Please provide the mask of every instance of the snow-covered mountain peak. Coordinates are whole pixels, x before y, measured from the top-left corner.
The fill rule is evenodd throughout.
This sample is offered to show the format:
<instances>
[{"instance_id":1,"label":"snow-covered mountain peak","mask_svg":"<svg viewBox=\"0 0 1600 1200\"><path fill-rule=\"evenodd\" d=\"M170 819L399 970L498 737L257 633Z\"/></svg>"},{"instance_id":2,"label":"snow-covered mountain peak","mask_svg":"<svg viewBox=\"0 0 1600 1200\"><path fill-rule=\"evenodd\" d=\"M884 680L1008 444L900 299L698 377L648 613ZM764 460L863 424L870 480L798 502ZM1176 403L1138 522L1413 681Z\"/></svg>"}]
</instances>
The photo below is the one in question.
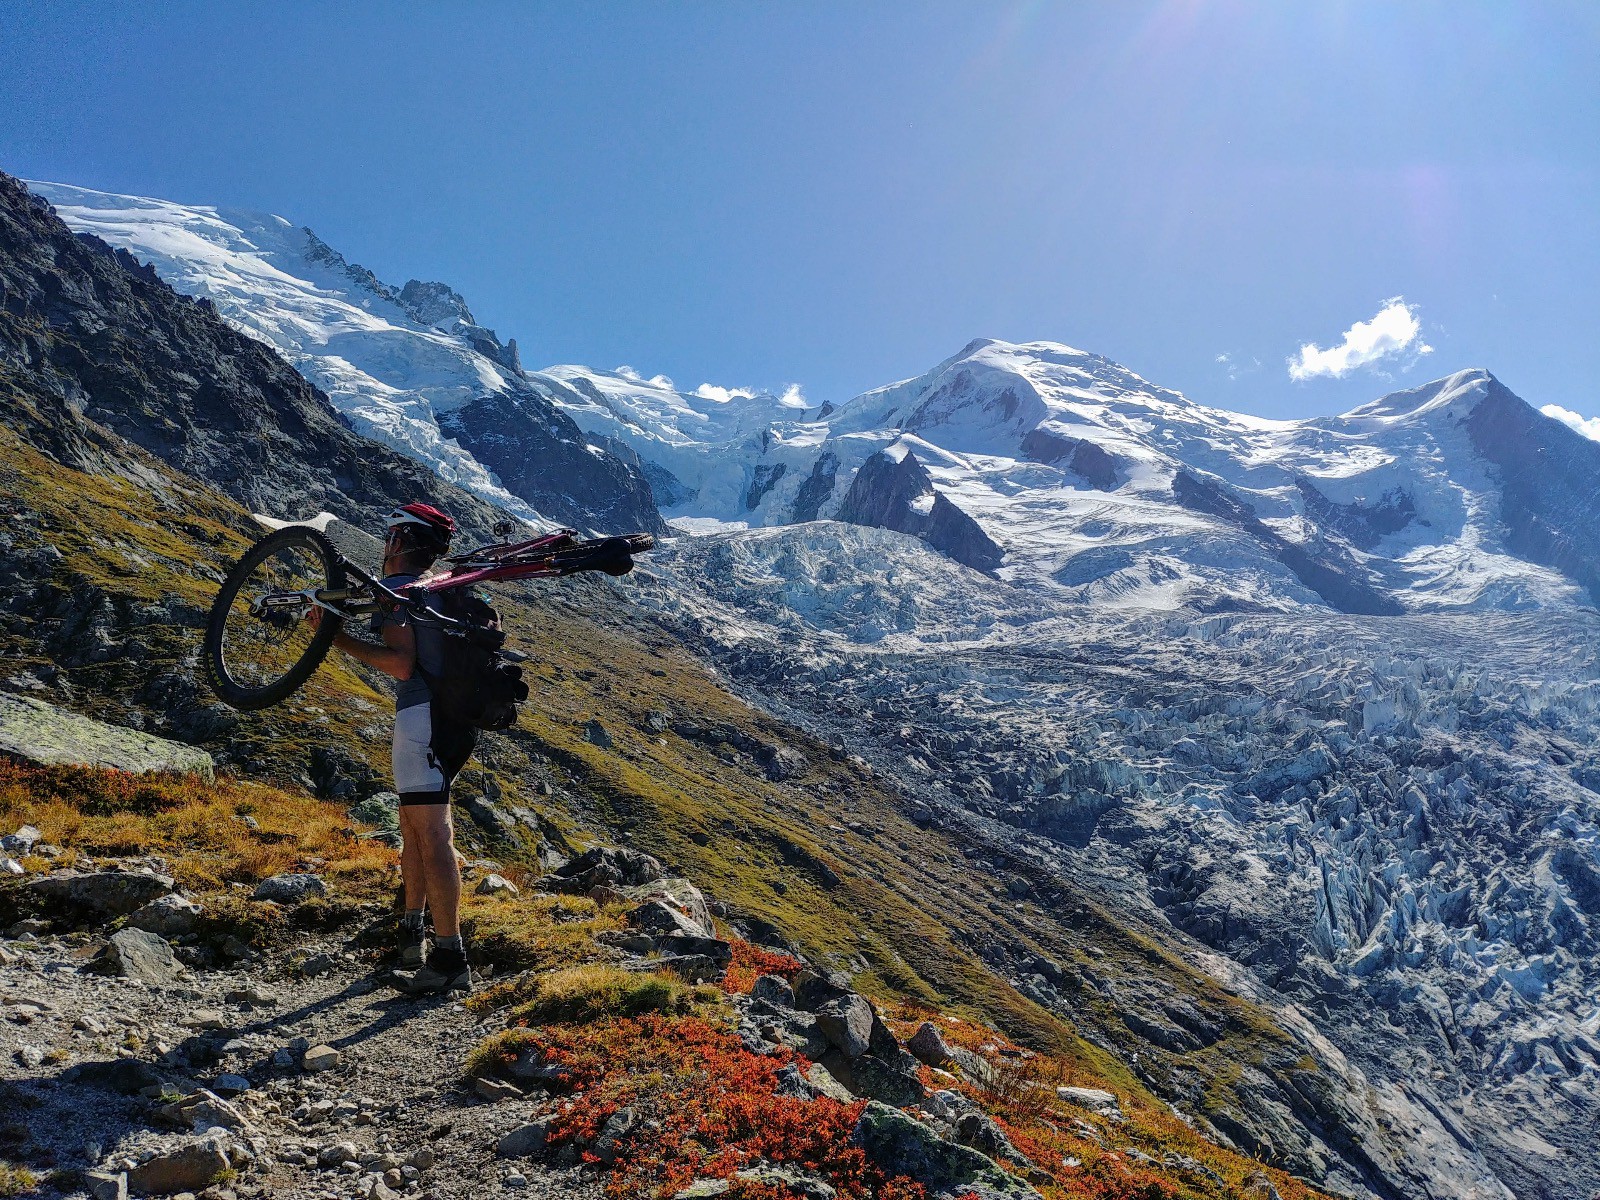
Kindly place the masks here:
<instances>
[{"instance_id":1,"label":"snow-covered mountain peak","mask_svg":"<svg viewBox=\"0 0 1600 1200\"><path fill-rule=\"evenodd\" d=\"M589 527L615 520L630 528L657 528L660 520L637 469L585 440L551 395L561 384L533 379L522 370L515 341L502 344L494 331L478 325L464 299L446 284L413 280L398 289L348 259L309 229L277 215L105 193L63 184L30 183L74 231L93 235L143 261L179 292L208 299L228 323L273 347L318 387L353 428L429 465L443 477L526 520ZM529 459L537 457L541 470L529 473Z\"/></svg>"},{"instance_id":2,"label":"snow-covered mountain peak","mask_svg":"<svg viewBox=\"0 0 1600 1200\"><path fill-rule=\"evenodd\" d=\"M1479 368L1460 371L1446 377L1413 388L1391 393L1351 410L1340 417L1338 421L1354 423L1390 424L1424 418L1442 411L1461 419L1488 394L1490 386L1499 382L1486 370Z\"/></svg>"}]
</instances>

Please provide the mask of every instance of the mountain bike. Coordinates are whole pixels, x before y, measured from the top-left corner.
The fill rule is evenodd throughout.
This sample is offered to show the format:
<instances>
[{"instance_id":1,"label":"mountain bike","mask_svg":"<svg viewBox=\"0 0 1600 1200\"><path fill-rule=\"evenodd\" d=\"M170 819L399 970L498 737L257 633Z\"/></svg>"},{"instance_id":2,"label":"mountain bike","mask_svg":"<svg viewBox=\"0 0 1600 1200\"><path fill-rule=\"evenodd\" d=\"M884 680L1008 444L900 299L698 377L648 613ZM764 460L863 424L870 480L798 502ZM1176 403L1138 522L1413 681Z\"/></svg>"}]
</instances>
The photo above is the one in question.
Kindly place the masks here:
<instances>
[{"instance_id":1,"label":"mountain bike","mask_svg":"<svg viewBox=\"0 0 1600 1200\"><path fill-rule=\"evenodd\" d=\"M395 591L342 555L327 535L308 525L288 525L260 539L230 570L210 611L202 652L205 675L218 697L237 710L259 710L281 702L299 689L320 665L345 621L401 609L442 626L447 636L478 637L486 631L441 613L430 601L441 592L493 581L566 576L592 570L619 577L633 569L633 555L653 549L654 537L644 533L585 540L569 529L522 541L503 540L440 559L448 571ZM313 607L324 613L314 628L304 617ZM511 525L497 524L495 535L509 539Z\"/></svg>"}]
</instances>

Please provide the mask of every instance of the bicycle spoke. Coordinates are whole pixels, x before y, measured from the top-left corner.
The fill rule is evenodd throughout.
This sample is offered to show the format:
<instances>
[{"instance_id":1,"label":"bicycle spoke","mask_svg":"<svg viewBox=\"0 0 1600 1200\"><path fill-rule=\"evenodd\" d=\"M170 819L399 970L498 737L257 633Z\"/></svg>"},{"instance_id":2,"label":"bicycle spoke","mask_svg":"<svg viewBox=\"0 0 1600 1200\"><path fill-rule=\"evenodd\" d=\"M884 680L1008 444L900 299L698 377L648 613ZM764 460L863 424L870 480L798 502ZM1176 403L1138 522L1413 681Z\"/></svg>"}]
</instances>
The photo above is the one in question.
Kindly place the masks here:
<instances>
[{"instance_id":1,"label":"bicycle spoke","mask_svg":"<svg viewBox=\"0 0 1600 1200\"><path fill-rule=\"evenodd\" d=\"M303 619L304 605L251 612L267 597L326 586L326 579L320 559L310 546L287 546L262 561L248 576L229 608L222 632L221 655L228 674L245 688L268 687L288 673L305 654L314 632Z\"/></svg>"}]
</instances>

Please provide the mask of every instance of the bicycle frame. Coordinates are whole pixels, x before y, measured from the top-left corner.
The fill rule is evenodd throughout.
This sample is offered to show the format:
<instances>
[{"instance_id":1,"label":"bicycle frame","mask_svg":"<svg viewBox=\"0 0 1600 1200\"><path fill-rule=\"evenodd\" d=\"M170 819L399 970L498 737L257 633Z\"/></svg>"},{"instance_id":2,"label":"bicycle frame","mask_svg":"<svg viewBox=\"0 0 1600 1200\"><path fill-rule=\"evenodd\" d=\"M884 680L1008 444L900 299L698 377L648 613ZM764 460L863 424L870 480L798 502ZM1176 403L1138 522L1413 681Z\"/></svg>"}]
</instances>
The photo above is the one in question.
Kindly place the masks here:
<instances>
[{"instance_id":1,"label":"bicycle frame","mask_svg":"<svg viewBox=\"0 0 1600 1200\"><path fill-rule=\"evenodd\" d=\"M404 608L451 631L464 632L472 627L467 623L453 619L428 606L424 599L392 590L341 554L339 558L344 570L360 584L359 588L273 593L258 600L255 607L263 613L275 609L286 610L314 606L344 618L364 616L377 611ZM538 552L554 553L573 540L573 531L565 530L521 542L489 545L448 559L453 568L443 575L407 587L406 591L419 590L429 595L464 586L492 581L561 576L562 570L547 558L531 562L514 560Z\"/></svg>"}]
</instances>

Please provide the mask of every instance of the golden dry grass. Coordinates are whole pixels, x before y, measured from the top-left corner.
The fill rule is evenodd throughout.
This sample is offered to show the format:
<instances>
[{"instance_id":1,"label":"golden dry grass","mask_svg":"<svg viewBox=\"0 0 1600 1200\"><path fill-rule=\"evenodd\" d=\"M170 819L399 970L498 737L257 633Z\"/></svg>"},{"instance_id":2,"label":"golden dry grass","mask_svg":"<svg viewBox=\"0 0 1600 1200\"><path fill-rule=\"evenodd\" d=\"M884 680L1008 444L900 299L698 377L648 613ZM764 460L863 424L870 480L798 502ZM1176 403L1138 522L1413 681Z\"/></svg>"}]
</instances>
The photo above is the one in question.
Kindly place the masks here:
<instances>
[{"instance_id":1,"label":"golden dry grass","mask_svg":"<svg viewBox=\"0 0 1600 1200\"><path fill-rule=\"evenodd\" d=\"M69 855L118 856L149 854L167 858L172 875L186 888L202 892L217 890L232 882L251 883L284 871L311 868L348 893L368 893L388 882L397 861L394 852L377 840L360 838L343 807L269 786L224 779L211 784L189 776L136 776L101 768L27 766L0 761L0 824L8 828L25 823L37 826L46 842L61 846Z\"/></svg>"}]
</instances>

